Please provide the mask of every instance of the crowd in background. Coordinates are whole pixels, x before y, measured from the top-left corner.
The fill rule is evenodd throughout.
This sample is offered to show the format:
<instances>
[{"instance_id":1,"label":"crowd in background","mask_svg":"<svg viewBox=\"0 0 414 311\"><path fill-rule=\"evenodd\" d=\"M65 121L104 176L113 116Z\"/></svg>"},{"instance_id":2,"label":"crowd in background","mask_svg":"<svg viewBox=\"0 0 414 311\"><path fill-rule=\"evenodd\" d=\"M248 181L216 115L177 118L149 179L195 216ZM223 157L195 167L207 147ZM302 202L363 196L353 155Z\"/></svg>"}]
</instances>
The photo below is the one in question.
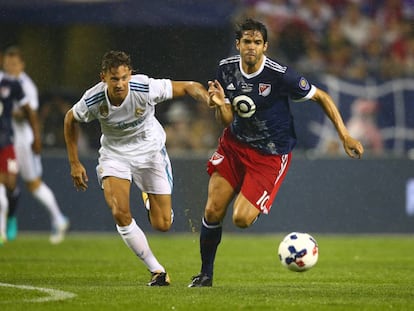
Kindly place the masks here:
<instances>
[{"instance_id":1,"label":"crowd in background","mask_svg":"<svg viewBox=\"0 0 414 311\"><path fill-rule=\"evenodd\" d=\"M269 55L296 67L298 71L308 74L328 73L341 78L356 80L371 79L382 80L414 76L414 0L261 0L244 0L238 11L234 16L235 22L246 17L251 17L264 21L269 30Z\"/></svg>"},{"instance_id":2,"label":"crowd in background","mask_svg":"<svg viewBox=\"0 0 414 311\"><path fill-rule=\"evenodd\" d=\"M414 77L414 0L239 0L239 5L231 20L233 24L247 17L258 19L267 25L269 32L269 46L267 54L278 61L288 64L309 77L321 74L330 74L338 78L364 81L372 79L377 81L408 77ZM172 155L191 153L207 154L215 148L222 128L215 120L213 111L186 99L157 106L157 116L164 126L167 134L167 147ZM63 118L67 110L79 99L80 94L42 94L39 114L43 127L43 141L45 148L65 148L63 136ZM86 154L98 146L100 133L99 125L95 122L82 126L80 152ZM362 136L368 137L365 131L374 133L375 122L373 115L378 107L374 109L364 109L369 106L365 103L360 105L364 115L364 121L369 117L371 129L358 129ZM376 154L380 154L384 148L377 129L374 135ZM229 55L223 55L223 59L233 53L234 41L229 40ZM352 128L358 124L367 124L367 122L356 122L352 119Z\"/></svg>"}]
</instances>

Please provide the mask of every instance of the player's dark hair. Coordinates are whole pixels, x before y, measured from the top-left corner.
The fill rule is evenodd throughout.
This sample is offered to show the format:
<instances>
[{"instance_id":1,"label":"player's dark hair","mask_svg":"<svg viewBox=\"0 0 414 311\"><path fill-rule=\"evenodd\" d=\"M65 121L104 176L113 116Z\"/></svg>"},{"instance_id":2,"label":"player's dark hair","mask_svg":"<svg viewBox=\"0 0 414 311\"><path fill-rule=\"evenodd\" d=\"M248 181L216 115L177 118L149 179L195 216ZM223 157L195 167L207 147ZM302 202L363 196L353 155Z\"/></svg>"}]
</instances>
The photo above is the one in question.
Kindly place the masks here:
<instances>
[{"instance_id":1,"label":"player's dark hair","mask_svg":"<svg viewBox=\"0 0 414 311\"><path fill-rule=\"evenodd\" d=\"M129 68L130 69L132 69L131 60L130 56L124 52L122 51L110 51L105 53L102 59L101 70L104 73L108 71L113 68L117 68L120 66L125 66Z\"/></svg>"},{"instance_id":2,"label":"player's dark hair","mask_svg":"<svg viewBox=\"0 0 414 311\"><path fill-rule=\"evenodd\" d=\"M246 19L241 23L237 25L237 28L235 32L236 36L236 39L239 40L243 37L243 32L252 30L255 31L259 31L262 35L265 44L267 41L267 30L266 26L262 23L258 21L251 19Z\"/></svg>"},{"instance_id":3,"label":"player's dark hair","mask_svg":"<svg viewBox=\"0 0 414 311\"><path fill-rule=\"evenodd\" d=\"M23 59L23 53L19 47L15 46L10 46L5 50L3 55L5 56L14 57L19 57L22 61Z\"/></svg>"}]
</instances>

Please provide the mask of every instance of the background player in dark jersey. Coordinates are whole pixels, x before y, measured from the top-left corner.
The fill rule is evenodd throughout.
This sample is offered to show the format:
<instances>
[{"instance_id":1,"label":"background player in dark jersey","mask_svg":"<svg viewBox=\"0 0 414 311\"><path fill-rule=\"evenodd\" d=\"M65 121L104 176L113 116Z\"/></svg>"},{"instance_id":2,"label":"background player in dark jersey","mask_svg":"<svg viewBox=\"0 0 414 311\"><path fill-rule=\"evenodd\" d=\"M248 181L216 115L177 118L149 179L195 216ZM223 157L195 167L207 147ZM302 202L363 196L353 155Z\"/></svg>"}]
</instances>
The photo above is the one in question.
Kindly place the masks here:
<instances>
[{"instance_id":1,"label":"background player in dark jersey","mask_svg":"<svg viewBox=\"0 0 414 311\"><path fill-rule=\"evenodd\" d=\"M7 240L6 233L6 221L8 209L8 202L6 190L12 191L16 186L16 182L18 170L16 158L14 151L13 144L12 113L14 104L18 104L22 109L22 118L28 119L34 134L34 140L32 146L35 153L39 153L41 148L39 126L35 115L33 111L30 107L23 92L22 87L19 82L7 77L2 73L0 73L0 246Z\"/></svg>"},{"instance_id":2,"label":"background player in dark jersey","mask_svg":"<svg viewBox=\"0 0 414 311\"><path fill-rule=\"evenodd\" d=\"M220 139L218 148L208 162L208 172L210 176L207 200L200 235L201 273L193 277L190 287L212 286L214 261L217 248L221 240L222 230L222 222L229 204L234 198L233 213L233 223L240 228L248 228L261 213L268 214L274 199L287 172L290 162L292 150L297 142L289 105L289 101L304 101L310 99L319 103L336 128L346 153L352 158L360 158L364 151L361 143L350 136L332 98L325 92L310 83L302 76L289 67L278 63L264 56L268 45L266 27L260 22L249 19L240 25L236 33L236 47L241 54L220 61L216 80L209 83L210 106L216 108L216 116L226 127Z\"/></svg>"}]
</instances>

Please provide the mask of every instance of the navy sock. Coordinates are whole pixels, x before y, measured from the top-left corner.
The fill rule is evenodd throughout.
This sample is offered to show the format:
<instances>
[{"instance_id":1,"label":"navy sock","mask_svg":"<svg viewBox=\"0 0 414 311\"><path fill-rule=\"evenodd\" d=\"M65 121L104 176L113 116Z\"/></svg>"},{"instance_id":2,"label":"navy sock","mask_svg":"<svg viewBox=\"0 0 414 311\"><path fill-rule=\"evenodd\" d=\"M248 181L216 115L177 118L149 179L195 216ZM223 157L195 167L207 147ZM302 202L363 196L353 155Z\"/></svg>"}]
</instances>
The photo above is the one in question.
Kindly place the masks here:
<instances>
[{"instance_id":1,"label":"navy sock","mask_svg":"<svg viewBox=\"0 0 414 311\"><path fill-rule=\"evenodd\" d=\"M17 187L12 191L7 191L7 196L9 204L8 215L8 217L12 217L15 215L17 207L17 204L20 197L21 192L19 187Z\"/></svg>"},{"instance_id":2,"label":"navy sock","mask_svg":"<svg viewBox=\"0 0 414 311\"><path fill-rule=\"evenodd\" d=\"M214 262L217 248L221 240L222 232L222 226L221 222L215 223L208 223L203 217L201 230L200 235L200 251L202 263L201 269L201 273L205 274L213 278L213 274Z\"/></svg>"}]
</instances>

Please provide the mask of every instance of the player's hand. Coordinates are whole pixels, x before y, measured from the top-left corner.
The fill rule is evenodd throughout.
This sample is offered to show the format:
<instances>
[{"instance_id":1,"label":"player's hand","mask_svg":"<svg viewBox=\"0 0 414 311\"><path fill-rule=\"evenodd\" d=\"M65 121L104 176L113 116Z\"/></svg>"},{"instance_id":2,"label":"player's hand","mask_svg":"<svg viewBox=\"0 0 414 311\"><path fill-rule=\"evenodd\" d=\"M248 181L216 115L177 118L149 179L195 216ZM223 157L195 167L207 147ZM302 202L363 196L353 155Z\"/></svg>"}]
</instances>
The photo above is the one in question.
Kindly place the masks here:
<instances>
[{"instance_id":1,"label":"player's hand","mask_svg":"<svg viewBox=\"0 0 414 311\"><path fill-rule=\"evenodd\" d=\"M208 81L209 107L212 108L225 105L225 97L224 90L221 85L217 80L213 80L215 81Z\"/></svg>"},{"instance_id":2,"label":"player's hand","mask_svg":"<svg viewBox=\"0 0 414 311\"><path fill-rule=\"evenodd\" d=\"M362 145L359 141L355 139L350 136L346 136L343 141L343 145L346 153L351 157L360 159L361 158L363 153L364 153L364 149Z\"/></svg>"},{"instance_id":3,"label":"player's hand","mask_svg":"<svg viewBox=\"0 0 414 311\"><path fill-rule=\"evenodd\" d=\"M71 175L74 185L74 187L78 190L85 191L88 187L87 183L88 181L88 177L86 173L86 171L83 165L79 162L75 163L71 163Z\"/></svg>"},{"instance_id":4,"label":"player's hand","mask_svg":"<svg viewBox=\"0 0 414 311\"><path fill-rule=\"evenodd\" d=\"M41 141L40 138L37 138L35 137L31 147L32 147L32 151L36 154L39 155L41 153L42 147Z\"/></svg>"}]
</instances>

